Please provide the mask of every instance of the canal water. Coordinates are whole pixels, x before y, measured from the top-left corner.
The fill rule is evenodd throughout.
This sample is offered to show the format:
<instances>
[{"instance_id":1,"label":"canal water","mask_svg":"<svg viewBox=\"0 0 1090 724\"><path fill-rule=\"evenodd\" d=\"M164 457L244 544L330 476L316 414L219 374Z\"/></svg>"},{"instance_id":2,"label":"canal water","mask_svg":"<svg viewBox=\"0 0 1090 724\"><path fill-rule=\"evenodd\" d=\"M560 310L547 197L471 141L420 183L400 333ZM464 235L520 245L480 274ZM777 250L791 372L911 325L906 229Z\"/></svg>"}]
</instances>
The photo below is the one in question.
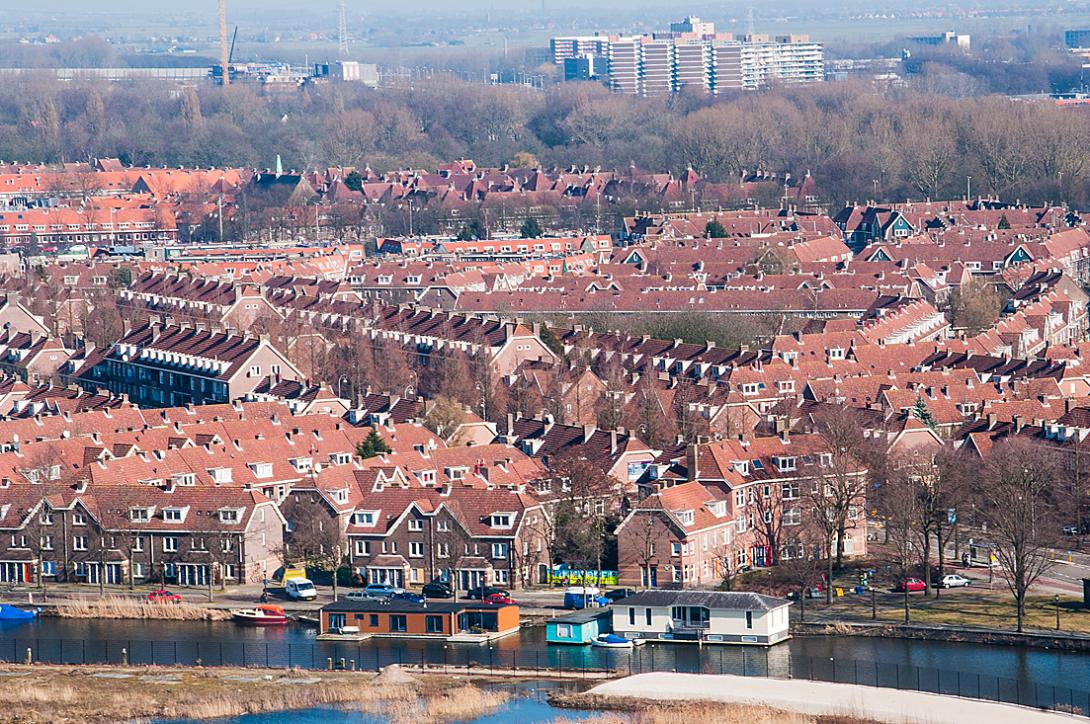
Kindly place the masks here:
<instances>
[{"instance_id":1,"label":"canal water","mask_svg":"<svg viewBox=\"0 0 1090 724\"><path fill-rule=\"evenodd\" d=\"M544 667L568 670L607 668L623 671L674 670L689 672L762 674L807 676L799 667L824 667L835 674L834 680L851 680L854 673L864 683L870 666L901 667L900 677L921 676L920 671L957 675L961 686L963 677L999 677L1018 686L1048 685L1083 691L1090 689L1090 654L1037 648L850 636L798 637L770 649L682 644L647 644L632 651L546 645L543 627L526 627L517 634L484 646L413 640L377 639L335 647L315 640L316 629L299 625L268 628L243 627L230 622L194 622L66 619L46 618L18 625L0 624L0 658L17 659L27 647L34 647L41 659L70 662L117 661L123 646L134 664L148 662L150 655L156 663L190 663L196 658L211 665L222 663L283 666L324 666L327 658L357 659L362 669L396 662L458 665L493 666L497 669Z\"/></svg>"}]
</instances>

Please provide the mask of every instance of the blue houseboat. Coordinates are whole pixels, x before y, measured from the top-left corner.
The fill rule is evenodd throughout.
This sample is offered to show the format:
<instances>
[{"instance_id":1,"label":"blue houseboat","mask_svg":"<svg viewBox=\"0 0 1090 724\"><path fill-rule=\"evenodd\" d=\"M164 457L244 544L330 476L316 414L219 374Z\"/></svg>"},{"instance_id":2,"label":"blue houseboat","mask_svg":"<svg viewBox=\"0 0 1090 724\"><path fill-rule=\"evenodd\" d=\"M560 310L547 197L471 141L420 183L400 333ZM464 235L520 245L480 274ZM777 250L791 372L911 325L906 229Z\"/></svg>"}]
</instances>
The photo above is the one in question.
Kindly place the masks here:
<instances>
[{"instance_id":1,"label":"blue houseboat","mask_svg":"<svg viewBox=\"0 0 1090 724\"><path fill-rule=\"evenodd\" d=\"M567 644L584 645L589 644L600 634L612 632L612 611L608 608L593 608L581 610L549 620L546 627L546 639L548 644Z\"/></svg>"}]
</instances>

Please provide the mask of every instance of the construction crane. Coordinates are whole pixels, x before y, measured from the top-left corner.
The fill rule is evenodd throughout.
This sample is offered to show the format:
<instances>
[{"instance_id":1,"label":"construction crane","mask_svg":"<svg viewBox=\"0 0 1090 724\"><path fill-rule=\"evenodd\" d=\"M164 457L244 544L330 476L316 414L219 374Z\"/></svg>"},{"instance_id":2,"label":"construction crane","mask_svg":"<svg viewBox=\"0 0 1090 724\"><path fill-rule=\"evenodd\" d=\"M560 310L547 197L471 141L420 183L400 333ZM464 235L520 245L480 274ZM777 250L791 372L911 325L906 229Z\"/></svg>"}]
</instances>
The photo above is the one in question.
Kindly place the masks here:
<instances>
[{"instance_id":1,"label":"construction crane","mask_svg":"<svg viewBox=\"0 0 1090 724\"><path fill-rule=\"evenodd\" d=\"M220 55L222 71L222 85L226 86L230 84L229 68L230 58L230 54L227 20L226 9L226 0L218 0L219 27L220 37Z\"/></svg>"}]
</instances>

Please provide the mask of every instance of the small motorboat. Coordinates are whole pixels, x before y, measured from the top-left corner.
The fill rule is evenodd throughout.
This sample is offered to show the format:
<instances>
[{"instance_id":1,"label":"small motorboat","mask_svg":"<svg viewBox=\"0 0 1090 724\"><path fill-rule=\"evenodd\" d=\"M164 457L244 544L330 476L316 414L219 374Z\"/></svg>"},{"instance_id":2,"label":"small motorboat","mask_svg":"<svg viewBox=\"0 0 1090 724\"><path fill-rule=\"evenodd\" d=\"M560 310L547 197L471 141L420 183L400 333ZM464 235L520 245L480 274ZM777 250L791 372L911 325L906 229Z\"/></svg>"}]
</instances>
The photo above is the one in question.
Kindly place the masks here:
<instances>
[{"instance_id":1,"label":"small motorboat","mask_svg":"<svg viewBox=\"0 0 1090 724\"><path fill-rule=\"evenodd\" d=\"M230 612L234 621L241 624L265 626L270 625L284 625L290 622L282 607L273 605L259 605L253 608L231 610Z\"/></svg>"},{"instance_id":2,"label":"small motorboat","mask_svg":"<svg viewBox=\"0 0 1090 724\"><path fill-rule=\"evenodd\" d=\"M634 642L626 638L609 633L600 634L591 641L592 646L607 648L634 648Z\"/></svg>"},{"instance_id":3,"label":"small motorboat","mask_svg":"<svg viewBox=\"0 0 1090 724\"><path fill-rule=\"evenodd\" d=\"M0 621L25 621L34 619L37 615L37 610L24 610L8 604L0 604Z\"/></svg>"}]
</instances>

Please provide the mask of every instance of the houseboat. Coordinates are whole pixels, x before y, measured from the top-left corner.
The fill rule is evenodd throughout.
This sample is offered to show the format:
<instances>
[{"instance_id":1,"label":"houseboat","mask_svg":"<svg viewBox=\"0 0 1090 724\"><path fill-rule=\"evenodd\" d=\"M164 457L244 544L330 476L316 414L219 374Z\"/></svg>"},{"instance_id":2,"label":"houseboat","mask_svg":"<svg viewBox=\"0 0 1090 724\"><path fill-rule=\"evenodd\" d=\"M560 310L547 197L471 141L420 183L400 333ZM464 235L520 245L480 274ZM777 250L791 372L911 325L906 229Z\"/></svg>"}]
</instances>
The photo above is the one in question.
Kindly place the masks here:
<instances>
[{"instance_id":1,"label":"houseboat","mask_svg":"<svg viewBox=\"0 0 1090 724\"><path fill-rule=\"evenodd\" d=\"M770 646L790 638L788 613L791 601L750 592L682 591L653 590L631 595L612 607L612 625L614 633L627 639L718 644L733 644Z\"/></svg>"},{"instance_id":2,"label":"houseboat","mask_svg":"<svg viewBox=\"0 0 1090 724\"><path fill-rule=\"evenodd\" d=\"M440 639L452 642L485 643L517 632L520 625L519 607L514 604L490 604L477 601L450 602L426 601L422 603L392 599L388 600L344 600L328 604L320 612L319 635L334 634L348 627L357 627L360 635L370 637L399 637Z\"/></svg>"},{"instance_id":3,"label":"houseboat","mask_svg":"<svg viewBox=\"0 0 1090 724\"><path fill-rule=\"evenodd\" d=\"M585 645L591 643L598 635L612 632L612 611L607 608L588 608L551 619L546 622L546 641L550 644L566 644Z\"/></svg>"}]
</instances>

